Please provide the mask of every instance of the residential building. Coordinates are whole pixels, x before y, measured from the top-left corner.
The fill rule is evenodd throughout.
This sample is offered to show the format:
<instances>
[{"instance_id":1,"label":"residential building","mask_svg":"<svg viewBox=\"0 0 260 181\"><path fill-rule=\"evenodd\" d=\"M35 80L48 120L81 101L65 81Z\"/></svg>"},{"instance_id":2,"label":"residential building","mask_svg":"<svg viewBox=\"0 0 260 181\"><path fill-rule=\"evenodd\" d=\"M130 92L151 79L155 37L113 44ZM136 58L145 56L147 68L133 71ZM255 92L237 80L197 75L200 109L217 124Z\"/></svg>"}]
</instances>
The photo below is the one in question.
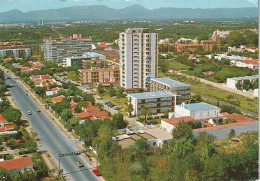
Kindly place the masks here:
<instances>
[{"instance_id":1,"label":"residential building","mask_svg":"<svg viewBox=\"0 0 260 181\"><path fill-rule=\"evenodd\" d=\"M52 96L56 94L57 94L60 89L61 88L56 87L54 89L53 87L50 91L46 91L46 95L48 96Z\"/></svg>"},{"instance_id":2,"label":"residential building","mask_svg":"<svg viewBox=\"0 0 260 181\"><path fill-rule=\"evenodd\" d=\"M256 98L260 97L259 96L259 89L257 88L258 89L254 89L253 96Z\"/></svg>"},{"instance_id":3,"label":"residential building","mask_svg":"<svg viewBox=\"0 0 260 181\"><path fill-rule=\"evenodd\" d=\"M151 114L157 114L164 113L168 111L173 111L176 103L176 97L177 95L168 91L158 91L156 92L147 92L135 93L131 93L127 95L129 104L132 104L133 108L132 115L136 115L136 116L141 114L141 109L145 104L148 108L149 107Z\"/></svg>"},{"instance_id":4,"label":"residential building","mask_svg":"<svg viewBox=\"0 0 260 181\"><path fill-rule=\"evenodd\" d=\"M120 49L120 86L125 89L148 89L149 87L150 79L157 77L158 69L158 44L157 46L158 38L158 33L150 33L149 29L141 28L134 28L132 29L126 29L124 33L120 33L120 41L119 45Z\"/></svg>"},{"instance_id":5,"label":"residential building","mask_svg":"<svg viewBox=\"0 0 260 181\"><path fill-rule=\"evenodd\" d=\"M155 78L151 79L150 91L152 92L155 91L168 91L173 93L177 95L177 101L176 99L177 104L179 104L183 102L189 102L191 94L191 86L188 84L183 83L166 77L162 78Z\"/></svg>"},{"instance_id":6,"label":"residential building","mask_svg":"<svg viewBox=\"0 0 260 181\"><path fill-rule=\"evenodd\" d=\"M91 68L92 66L97 67L103 68L106 67L106 57L105 55L93 52L86 52L81 56L72 57L68 57L64 59L63 58L63 62L62 66L64 67L77 66L87 68Z\"/></svg>"},{"instance_id":7,"label":"residential building","mask_svg":"<svg viewBox=\"0 0 260 181\"><path fill-rule=\"evenodd\" d=\"M237 89L236 85L239 81L240 83L241 81L242 85L244 80L249 80L251 82L257 80L258 80L258 75L254 75L252 76L236 77L231 78L227 78L227 85L226 83L227 87L234 89Z\"/></svg>"},{"instance_id":8,"label":"residential building","mask_svg":"<svg viewBox=\"0 0 260 181\"><path fill-rule=\"evenodd\" d=\"M174 43L173 45L173 49L174 47L177 51L178 52L185 52L189 51L190 52L194 52L198 50L198 48L203 46L203 45L195 43L193 44L184 44Z\"/></svg>"},{"instance_id":9,"label":"residential building","mask_svg":"<svg viewBox=\"0 0 260 181\"><path fill-rule=\"evenodd\" d=\"M36 44L22 44L22 42L21 42L17 44L17 42L6 42L8 43L4 43L0 44L0 56L6 56L23 57L28 57L32 55L34 50L35 50L36 46Z\"/></svg>"},{"instance_id":10,"label":"residential building","mask_svg":"<svg viewBox=\"0 0 260 181\"><path fill-rule=\"evenodd\" d=\"M22 157L24 158L20 158L9 160L1 161L0 164L0 168L4 169L5 170L10 173L17 172L23 172L24 170L28 170L33 169L33 163L31 157Z\"/></svg>"},{"instance_id":11,"label":"residential building","mask_svg":"<svg viewBox=\"0 0 260 181\"><path fill-rule=\"evenodd\" d=\"M171 134L173 129L177 126L178 123L182 121L184 122L195 121L195 119L190 116L186 116L182 117L174 118L162 120L161 123L160 128L166 131Z\"/></svg>"},{"instance_id":12,"label":"residential building","mask_svg":"<svg viewBox=\"0 0 260 181\"><path fill-rule=\"evenodd\" d=\"M249 68L254 70L258 70L259 68L259 61L258 59L254 59L252 60L248 60L238 61L234 64L238 67L240 67Z\"/></svg>"},{"instance_id":13,"label":"residential building","mask_svg":"<svg viewBox=\"0 0 260 181\"><path fill-rule=\"evenodd\" d=\"M52 98L53 103L57 103L62 101L65 97L62 95Z\"/></svg>"},{"instance_id":14,"label":"residential building","mask_svg":"<svg viewBox=\"0 0 260 181\"><path fill-rule=\"evenodd\" d=\"M215 30L216 35L217 35L222 38L226 38L230 33L232 31L226 31L222 30L224 31L217 30L216 32Z\"/></svg>"},{"instance_id":15,"label":"residential building","mask_svg":"<svg viewBox=\"0 0 260 181\"><path fill-rule=\"evenodd\" d=\"M79 74L81 85L88 84L109 83L107 84L111 83L112 84L118 82L119 84L120 76L119 67L104 68L100 68L92 67L89 69L79 69Z\"/></svg>"},{"instance_id":16,"label":"residential building","mask_svg":"<svg viewBox=\"0 0 260 181\"><path fill-rule=\"evenodd\" d=\"M176 118L180 117L189 116L197 120L203 119L207 119L216 118L220 117L220 113L221 109L215 106L202 102L198 103L194 103L188 104L183 103L175 106L175 112L174 112L171 117L169 113L169 118Z\"/></svg>"},{"instance_id":17,"label":"residential building","mask_svg":"<svg viewBox=\"0 0 260 181\"><path fill-rule=\"evenodd\" d=\"M44 46L44 59L48 61L51 61L62 62L63 58L68 57L76 56L80 56L85 52L91 50L92 39L90 38L83 38L78 34L74 34L73 37L67 38L46 38L43 40Z\"/></svg>"},{"instance_id":18,"label":"residential building","mask_svg":"<svg viewBox=\"0 0 260 181\"><path fill-rule=\"evenodd\" d=\"M212 38L212 40L202 40L201 43L203 46L204 51L213 51L214 47L217 47L215 48L220 49L221 41L221 39L219 35L217 35L217 32L214 32Z\"/></svg>"},{"instance_id":19,"label":"residential building","mask_svg":"<svg viewBox=\"0 0 260 181\"><path fill-rule=\"evenodd\" d=\"M169 133L161 129L157 128L152 128L150 129L144 129L137 131L134 132L130 131L126 131L129 133L125 134L121 134L114 137L112 139L118 143L120 146L121 144L122 149L126 149L128 148L137 141L137 140L142 139L146 140L147 144L151 146L152 147L162 147L164 142L168 142L169 143L172 139L172 135Z\"/></svg>"}]
</instances>

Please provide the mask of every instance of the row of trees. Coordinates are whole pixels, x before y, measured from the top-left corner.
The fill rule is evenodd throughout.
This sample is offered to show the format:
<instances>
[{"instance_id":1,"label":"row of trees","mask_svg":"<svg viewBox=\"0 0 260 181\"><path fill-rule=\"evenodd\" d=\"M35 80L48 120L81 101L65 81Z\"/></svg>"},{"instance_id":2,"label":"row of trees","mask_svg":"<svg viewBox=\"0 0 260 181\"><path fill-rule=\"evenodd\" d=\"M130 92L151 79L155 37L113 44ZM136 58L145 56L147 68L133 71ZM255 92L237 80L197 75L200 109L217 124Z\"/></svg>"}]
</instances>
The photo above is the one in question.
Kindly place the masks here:
<instances>
[{"instance_id":1,"label":"row of trees","mask_svg":"<svg viewBox=\"0 0 260 181\"><path fill-rule=\"evenodd\" d=\"M238 81L236 84L236 88L239 90L247 90L245 91L253 90L258 88L258 79L253 81L251 81L247 79L248 80Z\"/></svg>"}]
</instances>

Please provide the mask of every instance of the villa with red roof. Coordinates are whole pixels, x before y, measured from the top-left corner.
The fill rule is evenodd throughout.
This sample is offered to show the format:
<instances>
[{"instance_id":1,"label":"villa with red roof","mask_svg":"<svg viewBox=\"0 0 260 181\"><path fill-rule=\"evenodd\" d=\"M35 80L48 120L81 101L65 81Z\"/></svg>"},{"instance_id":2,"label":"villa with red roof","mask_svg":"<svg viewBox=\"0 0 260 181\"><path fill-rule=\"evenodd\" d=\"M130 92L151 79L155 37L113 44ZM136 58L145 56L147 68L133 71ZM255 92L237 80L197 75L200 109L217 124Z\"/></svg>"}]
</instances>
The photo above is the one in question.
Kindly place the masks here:
<instances>
[{"instance_id":1,"label":"villa with red roof","mask_svg":"<svg viewBox=\"0 0 260 181\"><path fill-rule=\"evenodd\" d=\"M62 101L64 98L64 96L62 95L60 96L59 96L52 98L53 103L57 103Z\"/></svg>"},{"instance_id":2,"label":"villa with red roof","mask_svg":"<svg viewBox=\"0 0 260 181\"><path fill-rule=\"evenodd\" d=\"M0 125L9 124L9 123L2 115L1 113L0 115Z\"/></svg>"},{"instance_id":3,"label":"villa with red roof","mask_svg":"<svg viewBox=\"0 0 260 181\"><path fill-rule=\"evenodd\" d=\"M1 161L0 164L0 168L4 169L5 170L10 173L15 172L23 172L24 170L28 170L33 169L33 163L31 157L22 157L24 158L20 158L9 160Z\"/></svg>"}]
</instances>

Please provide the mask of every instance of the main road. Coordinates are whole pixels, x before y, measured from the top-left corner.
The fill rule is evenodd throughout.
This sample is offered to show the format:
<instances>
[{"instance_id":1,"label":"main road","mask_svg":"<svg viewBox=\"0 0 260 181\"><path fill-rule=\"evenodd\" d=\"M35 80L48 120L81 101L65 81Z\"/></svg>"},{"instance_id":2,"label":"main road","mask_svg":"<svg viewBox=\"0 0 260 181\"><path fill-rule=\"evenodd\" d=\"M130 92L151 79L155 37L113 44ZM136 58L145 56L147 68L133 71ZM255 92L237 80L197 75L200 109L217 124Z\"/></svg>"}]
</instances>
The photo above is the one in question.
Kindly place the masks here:
<instances>
[{"instance_id":1,"label":"main road","mask_svg":"<svg viewBox=\"0 0 260 181\"><path fill-rule=\"evenodd\" d=\"M31 124L33 128L38 134L43 143L42 149L47 150L53 156L58 164L60 159L60 168L63 169L63 174L69 178L67 179L72 179L76 181L93 181L100 180L91 172L91 167L87 161L80 155L72 155L61 157L59 159L59 154L73 152L78 151L75 146L76 146L76 142L70 140L63 134L46 114L44 111L36 112L37 109L41 110L41 109L32 98L28 95L26 95L26 91L21 87L13 77L5 72L5 76L11 78L6 79L6 84L18 106L19 106L21 110L26 116L28 120ZM85 167L78 167L76 164L77 160L83 163ZM29 110L33 114L31 115L26 114Z\"/></svg>"}]
</instances>

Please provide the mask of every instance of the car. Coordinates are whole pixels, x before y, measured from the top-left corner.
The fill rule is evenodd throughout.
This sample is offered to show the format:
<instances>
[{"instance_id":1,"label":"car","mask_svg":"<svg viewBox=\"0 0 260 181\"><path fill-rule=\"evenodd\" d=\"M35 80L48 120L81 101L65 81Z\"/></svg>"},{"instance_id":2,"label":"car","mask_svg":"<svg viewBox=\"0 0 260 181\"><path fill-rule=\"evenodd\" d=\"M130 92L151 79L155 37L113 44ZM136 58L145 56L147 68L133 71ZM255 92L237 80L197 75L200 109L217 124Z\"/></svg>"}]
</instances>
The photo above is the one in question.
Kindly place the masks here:
<instances>
[{"instance_id":1,"label":"car","mask_svg":"<svg viewBox=\"0 0 260 181\"><path fill-rule=\"evenodd\" d=\"M8 79L12 79L9 77L5 78Z\"/></svg>"},{"instance_id":2,"label":"car","mask_svg":"<svg viewBox=\"0 0 260 181\"><path fill-rule=\"evenodd\" d=\"M41 112L41 110L37 109L36 112Z\"/></svg>"},{"instance_id":3,"label":"car","mask_svg":"<svg viewBox=\"0 0 260 181\"><path fill-rule=\"evenodd\" d=\"M33 114L29 111L27 111L28 115L32 115Z\"/></svg>"},{"instance_id":4,"label":"car","mask_svg":"<svg viewBox=\"0 0 260 181\"><path fill-rule=\"evenodd\" d=\"M76 166L80 167L84 167L84 165L80 162L79 161L75 163L78 165Z\"/></svg>"},{"instance_id":5,"label":"car","mask_svg":"<svg viewBox=\"0 0 260 181\"><path fill-rule=\"evenodd\" d=\"M93 169L92 172L97 176L101 176L101 174L99 170L97 169Z\"/></svg>"}]
</instances>

